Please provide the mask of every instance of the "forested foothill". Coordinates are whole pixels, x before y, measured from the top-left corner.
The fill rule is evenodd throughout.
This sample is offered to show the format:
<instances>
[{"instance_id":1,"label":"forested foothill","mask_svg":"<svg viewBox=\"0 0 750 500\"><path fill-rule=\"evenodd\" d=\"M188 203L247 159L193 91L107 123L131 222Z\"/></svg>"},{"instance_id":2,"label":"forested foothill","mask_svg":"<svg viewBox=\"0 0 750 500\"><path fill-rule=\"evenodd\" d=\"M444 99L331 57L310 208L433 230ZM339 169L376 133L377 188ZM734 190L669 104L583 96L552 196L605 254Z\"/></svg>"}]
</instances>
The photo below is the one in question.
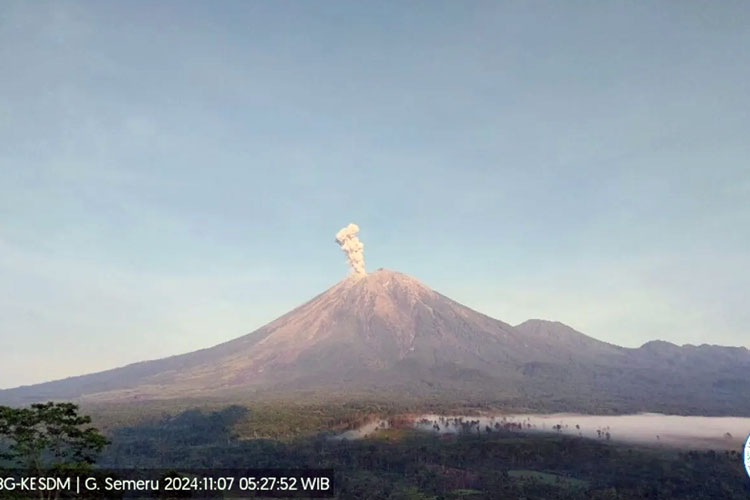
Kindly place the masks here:
<instances>
[{"instance_id":1,"label":"forested foothill","mask_svg":"<svg viewBox=\"0 0 750 500\"><path fill-rule=\"evenodd\" d=\"M750 497L750 480L744 475L740 451L696 451L620 444L603 438L599 440L494 427L479 429L466 425L467 432L447 436L415 430L403 423L408 420L398 408L373 403L309 406L301 405L245 407L232 406L217 410L187 410L175 415L115 429L109 434L112 441L99 462L105 467L266 468L334 468L336 473L338 499L580 499L745 499ZM361 425L370 415L390 419L394 426L357 440L334 439L343 430Z\"/></svg>"},{"instance_id":2,"label":"forested foothill","mask_svg":"<svg viewBox=\"0 0 750 500\"><path fill-rule=\"evenodd\" d=\"M412 415L406 410L426 410L370 402L308 405L271 404L194 407L169 413L169 402L150 407L110 409L96 413L92 423L106 429L103 435L73 403L44 403L25 408L0 407L0 449L3 467L39 473L68 474L77 470L138 468L161 469L223 469L240 468L335 469L337 498L346 499L593 499L745 499L750 497L750 481L744 474L739 451L701 451L627 445L608 440L531 432L517 427L461 425L462 432L448 435L416 430L408 424ZM386 419L391 425L361 439L340 439L341 432L358 426L374 418ZM440 410L440 404L429 409Z\"/></svg>"}]
</instances>

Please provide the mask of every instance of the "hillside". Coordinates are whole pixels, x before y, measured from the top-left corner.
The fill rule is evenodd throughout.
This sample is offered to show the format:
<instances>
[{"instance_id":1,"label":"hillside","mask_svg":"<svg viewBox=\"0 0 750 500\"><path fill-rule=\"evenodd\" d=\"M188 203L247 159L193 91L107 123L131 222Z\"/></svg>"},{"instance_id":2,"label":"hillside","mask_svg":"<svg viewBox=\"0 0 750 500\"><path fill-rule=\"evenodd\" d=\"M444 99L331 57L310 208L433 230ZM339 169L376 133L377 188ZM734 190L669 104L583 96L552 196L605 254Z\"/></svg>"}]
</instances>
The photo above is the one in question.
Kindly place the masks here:
<instances>
[{"instance_id":1,"label":"hillside","mask_svg":"<svg viewBox=\"0 0 750 500\"><path fill-rule=\"evenodd\" d=\"M112 370L42 384L0 391L0 402L18 404L47 399L79 399L85 401L119 401L182 398L212 398L244 400L255 398L314 397L319 399L374 398L487 402L525 408L588 411L664 411L679 413L750 415L750 394L747 383L750 370L750 352L744 348L709 346L677 346L663 342L650 342L637 349L627 349L596 340L560 323L532 319L515 327L465 307L401 273L383 270L362 276L352 275L308 302L250 334L210 348L183 355L143 362Z\"/></svg>"}]
</instances>

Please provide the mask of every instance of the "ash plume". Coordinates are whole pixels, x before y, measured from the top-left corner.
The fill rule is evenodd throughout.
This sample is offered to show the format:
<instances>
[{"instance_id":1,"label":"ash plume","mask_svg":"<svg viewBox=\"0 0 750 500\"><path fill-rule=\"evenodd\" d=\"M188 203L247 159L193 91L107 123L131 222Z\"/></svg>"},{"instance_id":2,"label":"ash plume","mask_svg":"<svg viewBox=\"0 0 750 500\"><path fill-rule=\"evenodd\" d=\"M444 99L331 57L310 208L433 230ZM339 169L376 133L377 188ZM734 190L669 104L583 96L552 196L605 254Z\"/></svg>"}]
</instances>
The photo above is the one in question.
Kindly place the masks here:
<instances>
[{"instance_id":1,"label":"ash plume","mask_svg":"<svg viewBox=\"0 0 750 500\"><path fill-rule=\"evenodd\" d=\"M364 260L364 256L363 252L364 246L356 235L359 230L359 226L353 223L350 223L336 234L335 240L340 246L343 252L347 255L347 259L353 274L362 276L366 274Z\"/></svg>"}]
</instances>

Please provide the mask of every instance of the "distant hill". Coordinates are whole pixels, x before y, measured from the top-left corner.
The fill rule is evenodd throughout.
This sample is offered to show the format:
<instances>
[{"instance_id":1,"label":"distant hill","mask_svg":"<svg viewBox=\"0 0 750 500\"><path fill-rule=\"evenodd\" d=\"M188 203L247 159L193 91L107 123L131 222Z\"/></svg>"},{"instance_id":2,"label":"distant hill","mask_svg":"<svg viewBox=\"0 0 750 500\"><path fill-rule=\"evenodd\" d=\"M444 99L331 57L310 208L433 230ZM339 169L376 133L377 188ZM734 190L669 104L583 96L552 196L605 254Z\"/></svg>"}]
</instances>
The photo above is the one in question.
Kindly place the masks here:
<instances>
[{"instance_id":1,"label":"distant hill","mask_svg":"<svg viewBox=\"0 0 750 500\"><path fill-rule=\"evenodd\" d=\"M650 342L634 350L595 340L560 323L532 319L514 327L465 307L401 273L380 270L364 276L350 276L308 302L254 332L223 344L188 354L139 363L98 373L0 391L0 403L19 404L48 399L79 399L85 401L117 401L182 398L250 399L308 397L320 399L376 398L504 404L517 408L603 412L659 411L677 413L750 415L750 353L746 348L711 346L678 346L662 341Z\"/></svg>"}]
</instances>

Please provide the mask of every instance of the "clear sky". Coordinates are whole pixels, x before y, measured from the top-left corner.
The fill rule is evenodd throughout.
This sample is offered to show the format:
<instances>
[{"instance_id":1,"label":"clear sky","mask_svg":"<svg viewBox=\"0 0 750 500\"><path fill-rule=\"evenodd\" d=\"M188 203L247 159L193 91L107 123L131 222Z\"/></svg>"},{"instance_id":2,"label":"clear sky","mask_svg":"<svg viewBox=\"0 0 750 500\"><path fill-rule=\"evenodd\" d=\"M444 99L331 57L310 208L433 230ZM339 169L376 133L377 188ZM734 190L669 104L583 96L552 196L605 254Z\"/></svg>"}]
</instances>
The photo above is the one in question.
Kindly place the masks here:
<instances>
[{"instance_id":1,"label":"clear sky","mask_svg":"<svg viewBox=\"0 0 750 500\"><path fill-rule=\"evenodd\" d=\"M333 234L349 222L360 224L368 270L384 267L405 272L472 308L514 324L533 318L557 319L599 339L633 347L656 337L677 343L750 345L750 1L404 2L262 1L0 2L0 388L38 382L204 348L249 332L343 279L348 271Z\"/></svg>"}]
</instances>

